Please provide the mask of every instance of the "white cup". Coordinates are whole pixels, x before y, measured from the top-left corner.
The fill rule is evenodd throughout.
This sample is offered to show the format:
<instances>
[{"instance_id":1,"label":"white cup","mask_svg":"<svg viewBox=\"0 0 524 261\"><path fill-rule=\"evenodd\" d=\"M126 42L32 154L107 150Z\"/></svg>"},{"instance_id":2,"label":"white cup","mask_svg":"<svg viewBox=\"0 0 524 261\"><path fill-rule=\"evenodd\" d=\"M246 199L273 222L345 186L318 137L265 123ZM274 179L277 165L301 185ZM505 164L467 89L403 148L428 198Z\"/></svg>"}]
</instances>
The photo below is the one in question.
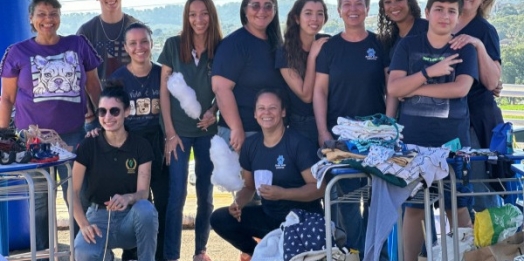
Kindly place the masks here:
<instances>
[{"instance_id":1,"label":"white cup","mask_svg":"<svg viewBox=\"0 0 524 261\"><path fill-rule=\"evenodd\" d=\"M272 181L273 175L272 171L268 170L255 170L254 175L254 180L257 193L258 194L260 195L259 190L260 186L264 184L265 185L272 185Z\"/></svg>"}]
</instances>

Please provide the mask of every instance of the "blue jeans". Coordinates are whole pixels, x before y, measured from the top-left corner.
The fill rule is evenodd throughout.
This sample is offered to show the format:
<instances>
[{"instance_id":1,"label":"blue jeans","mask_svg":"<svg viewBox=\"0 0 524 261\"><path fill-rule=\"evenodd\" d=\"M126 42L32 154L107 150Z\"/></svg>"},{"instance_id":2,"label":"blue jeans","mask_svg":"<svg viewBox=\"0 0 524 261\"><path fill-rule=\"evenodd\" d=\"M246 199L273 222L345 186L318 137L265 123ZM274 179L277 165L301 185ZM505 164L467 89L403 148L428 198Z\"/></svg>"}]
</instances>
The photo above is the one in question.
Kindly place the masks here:
<instances>
[{"instance_id":1,"label":"blue jeans","mask_svg":"<svg viewBox=\"0 0 524 261\"><path fill-rule=\"evenodd\" d=\"M111 255L110 250L114 248L121 248L128 249L137 247L138 251L138 260L155 260L156 243L158 228L158 219L157 212L152 203L147 200L140 200L123 211L113 211L111 214L111 220L109 229L110 233L108 238L106 238L108 227L108 212L104 206L89 206L86 216L90 224L95 225L100 229L102 236L96 238L96 243L87 243L81 233L77 235L74 241L75 253L75 261L81 261L102 260L104 255L106 239L108 242L108 247L106 256L106 260L110 260Z\"/></svg>"},{"instance_id":2,"label":"blue jeans","mask_svg":"<svg viewBox=\"0 0 524 261\"><path fill-rule=\"evenodd\" d=\"M195 255L199 254L206 249L210 231L210 225L209 221L213 208L213 188L210 179L213 168L209 152L212 135L198 137L180 137L184 147L184 153L179 146L176 152L179 160L175 160L174 155L171 155L171 163L169 166L169 195L166 213L166 228L164 242L164 258L169 259L179 259L181 245L183 210L187 194L188 169L188 165L191 149L193 148L195 163L196 186L197 202L197 211L195 223Z\"/></svg>"}]
</instances>

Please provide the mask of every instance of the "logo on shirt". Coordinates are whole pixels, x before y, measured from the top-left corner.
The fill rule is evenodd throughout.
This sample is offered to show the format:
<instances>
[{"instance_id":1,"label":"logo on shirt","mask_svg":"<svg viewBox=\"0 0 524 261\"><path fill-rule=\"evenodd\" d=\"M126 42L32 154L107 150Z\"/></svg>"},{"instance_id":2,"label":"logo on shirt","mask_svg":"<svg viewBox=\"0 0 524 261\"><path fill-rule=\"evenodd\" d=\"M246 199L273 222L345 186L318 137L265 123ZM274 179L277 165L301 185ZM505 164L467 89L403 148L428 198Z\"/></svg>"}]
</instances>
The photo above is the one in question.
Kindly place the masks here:
<instances>
[{"instance_id":1,"label":"logo on shirt","mask_svg":"<svg viewBox=\"0 0 524 261\"><path fill-rule=\"evenodd\" d=\"M278 169L284 169L286 165L287 164L284 164L285 159L284 159L283 155L279 155L277 159L277 164L275 164L275 168Z\"/></svg>"},{"instance_id":2,"label":"logo on shirt","mask_svg":"<svg viewBox=\"0 0 524 261\"><path fill-rule=\"evenodd\" d=\"M376 55L376 51L372 48L368 48L366 52L367 52L367 56L364 57L368 60L376 60L379 58Z\"/></svg>"},{"instance_id":3,"label":"logo on shirt","mask_svg":"<svg viewBox=\"0 0 524 261\"><path fill-rule=\"evenodd\" d=\"M58 55L45 57L38 55L32 58L32 67L31 67L33 82L33 88L34 102L39 102L51 100L63 100L77 103L81 101L80 92L81 89L79 84L81 75L79 63L77 55L74 51L67 51Z\"/></svg>"},{"instance_id":4,"label":"logo on shirt","mask_svg":"<svg viewBox=\"0 0 524 261\"><path fill-rule=\"evenodd\" d=\"M126 163L127 173L130 174L136 174L137 163L136 159L132 158L131 159L127 159L125 165Z\"/></svg>"}]
</instances>

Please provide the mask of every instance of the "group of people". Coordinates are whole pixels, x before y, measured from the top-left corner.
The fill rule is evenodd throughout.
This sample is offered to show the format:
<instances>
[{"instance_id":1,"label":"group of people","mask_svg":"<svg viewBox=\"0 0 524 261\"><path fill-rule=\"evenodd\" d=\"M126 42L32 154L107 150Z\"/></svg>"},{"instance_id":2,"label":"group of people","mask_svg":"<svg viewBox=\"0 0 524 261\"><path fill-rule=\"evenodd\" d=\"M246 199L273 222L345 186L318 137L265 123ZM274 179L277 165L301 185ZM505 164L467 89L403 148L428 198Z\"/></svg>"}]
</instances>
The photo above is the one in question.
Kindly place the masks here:
<instances>
[{"instance_id":1,"label":"group of people","mask_svg":"<svg viewBox=\"0 0 524 261\"><path fill-rule=\"evenodd\" d=\"M318 188L309 168L317 162L316 149L326 141L338 138L331 131L338 117L354 117L383 113L398 120L404 127L404 142L425 146L439 146L457 136L464 147L471 144L470 127L484 148L489 141L491 129L503 119L493 97L500 92L500 50L497 32L486 20L494 0L428 0L423 20L416 0L379 0L378 34L366 30L365 23L370 4L369 0L337 0L337 10L344 23L341 33L331 36L319 33L329 17L324 0L296 0L288 14L283 38L280 28L278 0L243 0L240 5L241 27L223 39L216 9L212 0L187 0L183 13L183 27L181 33L166 40L157 64L151 61L152 33L147 26L122 11L121 0L99 0L103 12L83 25L75 36L58 36L61 6L58 0L32 0L29 7L31 25L37 36L10 46L1 61L2 97L0 103L0 128L8 127L12 109L16 108L15 127L24 130L31 124L56 130L65 141L76 148L77 157L73 165L74 216L79 230L74 243L76 260L112 260L111 248L125 248L123 260L180 260L182 213L187 192L188 164L192 150L195 161L197 212L195 223L195 261L210 261L206 251L210 228L241 251L241 260L249 260L259 239L279 226L291 209L298 208L313 212L322 212L321 201L325 187ZM230 206L213 211L211 175L213 168L209 152L211 139L217 133L238 153L245 185ZM347 234L347 247L364 251L366 216L357 206L345 205L334 215ZM423 235L419 225L425 214L418 205L407 205L404 217L404 260L416 260L423 242ZM169 93L168 78L174 72L181 73L185 81L195 92L202 111L198 120L188 116L178 100ZM47 248L46 197L37 203L38 248ZM363 186L366 179L338 182L335 193L342 194ZM467 201L459 202L459 226L471 226ZM255 178L261 170L272 172L272 184L255 187ZM255 194L261 195L260 206L251 201ZM66 169L58 169L60 179L67 178ZM385 252L381 259L388 260Z\"/></svg>"}]
</instances>

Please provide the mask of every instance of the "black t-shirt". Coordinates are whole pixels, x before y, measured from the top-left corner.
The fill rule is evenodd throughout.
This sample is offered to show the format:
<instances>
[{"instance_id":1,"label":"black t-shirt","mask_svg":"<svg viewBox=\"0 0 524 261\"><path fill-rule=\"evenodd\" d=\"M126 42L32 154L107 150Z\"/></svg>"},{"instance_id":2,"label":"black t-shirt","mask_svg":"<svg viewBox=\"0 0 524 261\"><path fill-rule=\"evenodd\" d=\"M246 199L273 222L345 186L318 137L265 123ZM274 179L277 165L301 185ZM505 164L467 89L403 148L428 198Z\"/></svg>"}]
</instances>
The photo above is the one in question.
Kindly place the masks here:
<instances>
[{"instance_id":1,"label":"black t-shirt","mask_svg":"<svg viewBox=\"0 0 524 261\"><path fill-rule=\"evenodd\" d=\"M281 140L278 144L271 148L266 147L263 142L263 133L258 133L252 136L248 137L242 147L239 160L241 165L244 170L250 171L254 175L255 170L270 170L273 174L272 185L279 186L285 188L297 188L306 184L301 174L302 171L307 169L314 165L318 160L316 153L316 149L312 143L297 132L291 129L286 129L284 134ZM312 212L322 213L322 209L320 203L320 199L309 202L301 202L285 200L273 201L262 198L261 201L265 213L277 219L284 219L291 209L296 208L303 209Z\"/></svg>"},{"instance_id":2,"label":"black t-shirt","mask_svg":"<svg viewBox=\"0 0 524 261\"><path fill-rule=\"evenodd\" d=\"M329 130L336 125L336 121L338 117L346 117L365 116L380 113L385 113L385 98L386 92L385 69L389 64L389 59L382 45L378 40L374 33L368 32L368 36L363 40L359 42L351 42L344 40L340 34L335 35L323 45L316 62L316 72L329 75L327 114L327 126Z\"/></svg>"},{"instance_id":3,"label":"black t-shirt","mask_svg":"<svg viewBox=\"0 0 524 261\"><path fill-rule=\"evenodd\" d=\"M218 47L214 60L212 70L212 76L221 76L230 80L235 83L233 90L244 131L260 131L260 127L254 118L254 109L255 97L258 92L263 89L279 89L284 90L285 82L280 74L279 70L275 69L275 52L272 53L269 41L258 38L251 34L244 28L240 28L225 38ZM227 127L225 120L221 116L218 125Z\"/></svg>"},{"instance_id":4,"label":"black t-shirt","mask_svg":"<svg viewBox=\"0 0 524 261\"><path fill-rule=\"evenodd\" d=\"M404 126L403 133L405 143L427 146L439 146L455 138L459 138L462 146L469 146L469 115L466 97L451 99L444 99L421 96L414 96L405 99L401 104L399 123ZM399 43L390 66L391 71L397 70L404 71L410 76L454 54L458 53L463 62L454 65L454 71L449 75L429 79L426 84L436 84L452 82L456 81L456 76L465 74L471 76L475 83L478 79L478 62L476 50L472 45L467 45L459 50L452 50L449 44L439 49L433 48L427 38L427 33L405 38Z\"/></svg>"},{"instance_id":5,"label":"black t-shirt","mask_svg":"<svg viewBox=\"0 0 524 261\"><path fill-rule=\"evenodd\" d=\"M153 154L150 143L143 138L130 133L123 145L119 148L112 147L107 142L102 131L99 136L86 138L80 144L77 150L77 156L75 161L86 167L85 178L88 184L86 194L90 203L103 204L116 194L134 193L137 189L138 168L141 164L153 161Z\"/></svg>"}]
</instances>

